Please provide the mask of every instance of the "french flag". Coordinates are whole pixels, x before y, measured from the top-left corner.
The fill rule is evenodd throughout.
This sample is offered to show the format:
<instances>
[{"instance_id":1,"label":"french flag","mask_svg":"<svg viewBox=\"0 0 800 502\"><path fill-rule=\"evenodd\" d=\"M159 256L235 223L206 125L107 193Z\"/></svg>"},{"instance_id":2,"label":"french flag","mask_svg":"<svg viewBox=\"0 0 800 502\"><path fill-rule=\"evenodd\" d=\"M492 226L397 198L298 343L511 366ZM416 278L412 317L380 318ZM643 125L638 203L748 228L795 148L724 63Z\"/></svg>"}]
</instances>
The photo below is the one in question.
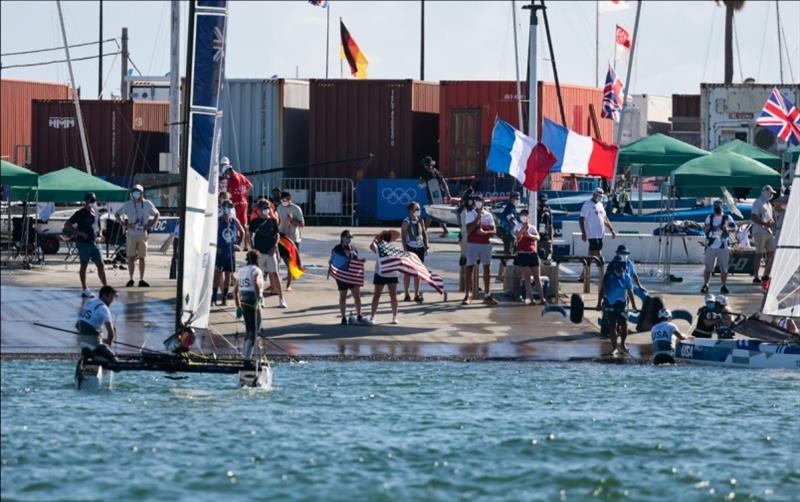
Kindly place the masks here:
<instances>
[{"instance_id":1,"label":"french flag","mask_svg":"<svg viewBox=\"0 0 800 502\"><path fill-rule=\"evenodd\" d=\"M517 179L522 185L530 190L538 191L544 179L548 174L556 159L547 147L520 132L508 123L498 118L494 127L487 164L488 169L494 172L508 174Z\"/></svg>"},{"instance_id":2,"label":"french flag","mask_svg":"<svg viewBox=\"0 0 800 502\"><path fill-rule=\"evenodd\" d=\"M543 122L542 141L557 159L551 171L586 176L597 176L610 179L614 171L619 146L604 143L591 137L578 134L545 118Z\"/></svg>"}]
</instances>

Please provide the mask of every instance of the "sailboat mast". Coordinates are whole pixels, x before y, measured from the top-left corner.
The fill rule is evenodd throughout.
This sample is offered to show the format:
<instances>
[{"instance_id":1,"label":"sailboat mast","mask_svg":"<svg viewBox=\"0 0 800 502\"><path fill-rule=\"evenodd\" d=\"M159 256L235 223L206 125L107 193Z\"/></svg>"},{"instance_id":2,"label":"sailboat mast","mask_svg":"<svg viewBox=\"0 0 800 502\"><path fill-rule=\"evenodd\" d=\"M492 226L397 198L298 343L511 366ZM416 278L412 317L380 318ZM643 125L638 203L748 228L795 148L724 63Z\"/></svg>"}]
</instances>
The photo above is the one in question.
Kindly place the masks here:
<instances>
[{"instance_id":1,"label":"sailboat mast","mask_svg":"<svg viewBox=\"0 0 800 502\"><path fill-rule=\"evenodd\" d=\"M537 5L531 0L531 5L522 7L530 10L529 55L529 68L527 85L529 98L528 119L528 136L536 142L538 141L538 101L537 58L537 48L538 20L537 11L546 8L542 5ZM537 222L537 215L538 207L536 191L529 191L528 202L528 208L532 222Z\"/></svg>"},{"instance_id":2,"label":"sailboat mast","mask_svg":"<svg viewBox=\"0 0 800 502\"><path fill-rule=\"evenodd\" d=\"M169 137L170 164L168 170L174 173L180 172L180 165L179 161L180 153L180 92L179 50L180 22L180 5L179 0L172 0L171 5L171 30L170 63L170 88L169 111L170 116Z\"/></svg>"},{"instance_id":3,"label":"sailboat mast","mask_svg":"<svg viewBox=\"0 0 800 502\"><path fill-rule=\"evenodd\" d=\"M523 132L524 129L523 120L522 97L519 67L518 43L516 13L516 5L515 0L511 0L512 8L512 19L514 39L515 74L516 80L516 96L518 116L518 129Z\"/></svg>"},{"instance_id":4,"label":"sailboat mast","mask_svg":"<svg viewBox=\"0 0 800 502\"><path fill-rule=\"evenodd\" d=\"M189 20L187 34L187 54L185 83L184 87L185 91L182 122L184 133L181 138L180 170L181 176L179 199L179 210L180 224L179 247L180 251L178 255L176 310L175 325L176 329L181 327L182 322L183 300L184 252L183 247L185 242L187 229L186 220L186 211L189 152L189 140L188 127L190 116L192 85L192 70L194 62L195 1L189 1Z\"/></svg>"}]
</instances>

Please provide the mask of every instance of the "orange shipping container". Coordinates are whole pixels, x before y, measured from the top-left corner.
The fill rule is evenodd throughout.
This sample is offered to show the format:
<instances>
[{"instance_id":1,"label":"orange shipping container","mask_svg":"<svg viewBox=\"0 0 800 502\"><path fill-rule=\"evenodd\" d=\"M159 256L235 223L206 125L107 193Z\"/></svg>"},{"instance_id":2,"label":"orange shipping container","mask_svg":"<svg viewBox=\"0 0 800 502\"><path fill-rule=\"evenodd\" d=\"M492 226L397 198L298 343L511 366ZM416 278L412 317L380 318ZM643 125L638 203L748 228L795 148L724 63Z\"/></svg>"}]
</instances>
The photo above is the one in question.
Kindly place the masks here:
<instances>
[{"instance_id":1,"label":"orange shipping container","mask_svg":"<svg viewBox=\"0 0 800 502\"><path fill-rule=\"evenodd\" d=\"M169 103L165 102L145 100L137 100L133 102L133 129L137 131L143 131L169 133Z\"/></svg>"},{"instance_id":2,"label":"orange shipping container","mask_svg":"<svg viewBox=\"0 0 800 502\"><path fill-rule=\"evenodd\" d=\"M5 79L0 79L0 154L3 159L21 165L29 164L30 158L28 154L31 143L31 131L32 101L46 99L72 99L72 94L68 85L51 83Z\"/></svg>"}]
</instances>

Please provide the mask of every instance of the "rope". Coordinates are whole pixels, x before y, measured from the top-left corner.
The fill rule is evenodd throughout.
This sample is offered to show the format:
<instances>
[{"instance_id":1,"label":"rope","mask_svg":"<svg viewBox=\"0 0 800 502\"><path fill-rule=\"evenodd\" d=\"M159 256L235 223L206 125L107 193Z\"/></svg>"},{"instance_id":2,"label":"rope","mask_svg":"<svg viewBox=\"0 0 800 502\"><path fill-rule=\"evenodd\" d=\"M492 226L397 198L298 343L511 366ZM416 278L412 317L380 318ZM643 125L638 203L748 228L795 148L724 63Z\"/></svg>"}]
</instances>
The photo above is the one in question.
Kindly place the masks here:
<instances>
[{"instance_id":1,"label":"rope","mask_svg":"<svg viewBox=\"0 0 800 502\"><path fill-rule=\"evenodd\" d=\"M14 68L30 67L39 66L62 63L67 62L66 58L59 60L53 60L44 62L32 63L19 64L13 65L2 66L3 70ZM93 59L99 58L99 55L94 55L77 58L71 58L71 62ZM105 57L120 54L120 52L116 52L112 53L104 53L102 57Z\"/></svg>"},{"instance_id":2,"label":"rope","mask_svg":"<svg viewBox=\"0 0 800 502\"><path fill-rule=\"evenodd\" d=\"M62 46L56 47L26 51L12 52L0 54L1 57L10 56L32 54L59 50L63 50L65 48ZM89 42L70 45L67 47L71 48L94 45L96 45L100 42ZM116 38L113 38L100 41L105 44L109 42L116 41Z\"/></svg>"}]
</instances>

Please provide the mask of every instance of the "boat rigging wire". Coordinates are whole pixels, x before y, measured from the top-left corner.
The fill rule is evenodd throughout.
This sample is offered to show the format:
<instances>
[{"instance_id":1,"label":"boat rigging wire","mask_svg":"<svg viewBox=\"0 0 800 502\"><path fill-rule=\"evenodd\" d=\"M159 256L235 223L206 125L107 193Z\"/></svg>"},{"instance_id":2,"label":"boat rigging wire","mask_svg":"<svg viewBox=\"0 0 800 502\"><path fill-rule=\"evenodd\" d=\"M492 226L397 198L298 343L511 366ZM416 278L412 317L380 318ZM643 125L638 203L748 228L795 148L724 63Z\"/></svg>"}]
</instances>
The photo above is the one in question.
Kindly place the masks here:
<instances>
[{"instance_id":1,"label":"boat rigging wire","mask_svg":"<svg viewBox=\"0 0 800 502\"><path fill-rule=\"evenodd\" d=\"M63 50L65 48L62 46L58 46L58 47L30 50L25 51L11 52L0 54L1 57L21 55ZM69 45L69 48L81 47L86 46L95 46L100 42L95 41L93 42L89 42ZM111 38L105 40L99 41L105 44L114 41L119 48L119 44L116 38Z\"/></svg>"},{"instance_id":2,"label":"boat rigging wire","mask_svg":"<svg viewBox=\"0 0 800 502\"><path fill-rule=\"evenodd\" d=\"M756 76L756 81L759 81L760 79L761 66L764 60L764 48L765 50L767 28L769 20L770 10L771 6L771 2L766 2L767 8L764 25L761 38L762 42L761 48L758 60L759 62L757 71Z\"/></svg>"},{"instance_id":3,"label":"boat rigging wire","mask_svg":"<svg viewBox=\"0 0 800 502\"><path fill-rule=\"evenodd\" d=\"M31 63L27 63L11 65L3 65L1 68L4 70L13 68L30 67L48 65L53 64L64 63L68 61L65 59L58 60L54 60L43 62ZM76 58L71 58L71 62L93 59L100 57L99 55L93 55ZM122 52L118 52L108 53L104 53L102 57L117 55Z\"/></svg>"},{"instance_id":4,"label":"boat rigging wire","mask_svg":"<svg viewBox=\"0 0 800 502\"><path fill-rule=\"evenodd\" d=\"M740 81L744 82L744 78L743 74L741 54L739 44L739 38L737 28L736 17L734 16L732 20L733 36L736 48L737 56L737 60L738 64L737 64L740 76Z\"/></svg>"}]
</instances>

